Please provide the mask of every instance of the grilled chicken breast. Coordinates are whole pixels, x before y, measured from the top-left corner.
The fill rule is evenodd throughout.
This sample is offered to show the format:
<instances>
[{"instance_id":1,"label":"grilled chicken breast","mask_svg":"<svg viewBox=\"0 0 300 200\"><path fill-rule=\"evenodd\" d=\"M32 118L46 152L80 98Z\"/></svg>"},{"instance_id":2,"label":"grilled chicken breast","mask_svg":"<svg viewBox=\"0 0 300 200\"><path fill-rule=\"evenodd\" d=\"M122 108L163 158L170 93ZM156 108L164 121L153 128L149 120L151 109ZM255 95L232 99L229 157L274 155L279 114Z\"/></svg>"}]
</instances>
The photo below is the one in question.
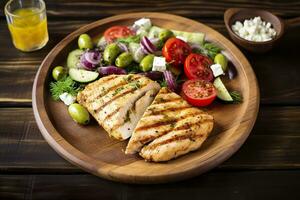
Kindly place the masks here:
<instances>
[{"instance_id":1,"label":"grilled chicken breast","mask_svg":"<svg viewBox=\"0 0 300 200\"><path fill-rule=\"evenodd\" d=\"M159 84L157 82L153 81L148 78L141 75L113 75L107 76L87 85L84 90L77 95L77 101L86 108L97 121L109 134L111 136L119 140L124 140L130 137L136 125L146 109L150 105L160 88Z\"/></svg>"},{"instance_id":2,"label":"grilled chicken breast","mask_svg":"<svg viewBox=\"0 0 300 200\"><path fill-rule=\"evenodd\" d=\"M162 88L155 98L152 104L148 107L143 116L137 125L127 146L125 153L128 154L132 154L140 151L140 154L145 160L158 162L161 161L166 161L187 153L194 150L198 149L206 138L207 138L213 127L213 117L205 112L197 108L195 108L190 105L177 94L168 90L167 88Z\"/></svg>"}]
</instances>

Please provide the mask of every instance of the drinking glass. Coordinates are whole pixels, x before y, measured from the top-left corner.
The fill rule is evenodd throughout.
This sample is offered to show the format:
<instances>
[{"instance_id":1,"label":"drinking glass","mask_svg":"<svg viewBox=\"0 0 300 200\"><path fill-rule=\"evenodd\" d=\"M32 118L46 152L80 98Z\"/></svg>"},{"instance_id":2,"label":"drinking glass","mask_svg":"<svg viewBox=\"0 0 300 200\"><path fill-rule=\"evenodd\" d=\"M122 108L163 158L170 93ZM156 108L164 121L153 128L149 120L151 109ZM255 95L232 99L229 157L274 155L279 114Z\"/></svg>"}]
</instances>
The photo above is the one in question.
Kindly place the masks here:
<instances>
[{"instance_id":1,"label":"drinking glass","mask_svg":"<svg viewBox=\"0 0 300 200\"><path fill-rule=\"evenodd\" d=\"M34 51L40 49L45 46L48 41L47 17L46 16L46 8L45 4L43 0L9 0L5 6L5 13L7 21L8 26L14 46L18 49L22 51L29 52Z\"/></svg>"}]
</instances>

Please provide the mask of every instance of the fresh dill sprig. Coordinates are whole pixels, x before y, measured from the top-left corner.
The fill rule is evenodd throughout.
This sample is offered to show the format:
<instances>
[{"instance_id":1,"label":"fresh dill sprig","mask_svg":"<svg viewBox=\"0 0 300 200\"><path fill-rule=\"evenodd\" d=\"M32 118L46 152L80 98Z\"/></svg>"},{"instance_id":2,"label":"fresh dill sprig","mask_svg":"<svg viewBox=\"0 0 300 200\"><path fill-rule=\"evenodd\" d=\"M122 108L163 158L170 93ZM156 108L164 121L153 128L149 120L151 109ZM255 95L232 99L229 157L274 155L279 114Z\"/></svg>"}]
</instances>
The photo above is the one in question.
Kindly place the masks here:
<instances>
[{"instance_id":1,"label":"fresh dill sprig","mask_svg":"<svg viewBox=\"0 0 300 200\"><path fill-rule=\"evenodd\" d=\"M242 102L243 100L243 99L240 93L236 91L231 91L233 92L229 92L229 93L233 100L233 103L237 104Z\"/></svg>"},{"instance_id":2,"label":"fresh dill sprig","mask_svg":"<svg viewBox=\"0 0 300 200\"><path fill-rule=\"evenodd\" d=\"M58 97L62 94L66 92L72 95L72 96L76 96L79 91L83 89L83 86L78 84L74 81L68 76L60 80L55 82L51 82L50 85L50 90L52 97L55 100L59 100L60 98Z\"/></svg>"}]
</instances>

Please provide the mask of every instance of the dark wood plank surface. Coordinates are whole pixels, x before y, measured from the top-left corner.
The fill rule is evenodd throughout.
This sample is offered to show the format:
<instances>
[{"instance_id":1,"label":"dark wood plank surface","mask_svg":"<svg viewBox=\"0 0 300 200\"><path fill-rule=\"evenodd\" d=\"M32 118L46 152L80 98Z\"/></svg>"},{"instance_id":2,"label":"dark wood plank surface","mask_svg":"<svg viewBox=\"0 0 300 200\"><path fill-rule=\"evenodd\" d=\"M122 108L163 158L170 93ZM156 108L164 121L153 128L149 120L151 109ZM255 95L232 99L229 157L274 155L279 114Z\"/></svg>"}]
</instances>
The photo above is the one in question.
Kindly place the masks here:
<instances>
[{"instance_id":1,"label":"dark wood plank surface","mask_svg":"<svg viewBox=\"0 0 300 200\"><path fill-rule=\"evenodd\" d=\"M214 170L196 178L178 183L150 186L142 186L122 184L107 181L87 174L78 168L70 164L55 153L42 137L35 123L31 107L31 92L33 80L40 63L50 50L62 39L68 34L83 25L108 16L123 13L145 11L167 12L188 17L209 25L228 37L223 22L223 14L226 9L232 7L259 8L271 11L285 19L300 16L300 0L281 1L277 0L249 1L245 0L189 1L160 0L154 1L119 0L109 1L90 0L86 1L78 0L71 1L63 0L46 0L50 40L46 47L39 51L30 53L22 53L15 49L11 42L4 15L3 8L6 1L0 1L0 131L0 199L174 199L190 198L225 199L300 199L299 185L300 155L300 69L299 65L300 27L287 33L280 44L271 52L261 55L254 54L243 51L250 62L257 76L261 91L261 106L258 118L250 137L243 146L234 156Z\"/></svg>"},{"instance_id":2,"label":"dark wood plank surface","mask_svg":"<svg viewBox=\"0 0 300 200\"><path fill-rule=\"evenodd\" d=\"M89 175L0 175L0 185L5 185L5 190L0 190L0 196L4 199L30 199L34 200L41 199L86 199L90 200L97 199L114 199L122 200L126 199L131 200L141 199L146 200L159 200L166 199L179 200L189 197L194 197L191 199L221 199L225 200L240 199L264 199L281 200L283 199L296 200L300 199L299 187L300 171L278 171L261 171L239 172L209 172L199 177L177 183L166 184L162 185L127 185L108 181Z\"/></svg>"},{"instance_id":3,"label":"dark wood plank surface","mask_svg":"<svg viewBox=\"0 0 300 200\"><path fill-rule=\"evenodd\" d=\"M166 12L186 16L191 18L204 17L217 17L222 18L224 12L227 8L234 7L254 8L267 9L281 16L290 17L299 15L300 2L296 0L281 1L277 0L262 0L264 1L256 0L251 1L223 0L212 1L198 0L193 0L185 1L181 0L177 1L171 0L155 0L151 1L129 0L87 0L89 1L75 0L70 1L64 0L47 0L47 13L49 17L53 17L94 18L105 17L118 14L125 13L146 11L153 12ZM1 1L0 7L4 7L6 1ZM4 15L2 8L0 11L0 16Z\"/></svg>"}]
</instances>

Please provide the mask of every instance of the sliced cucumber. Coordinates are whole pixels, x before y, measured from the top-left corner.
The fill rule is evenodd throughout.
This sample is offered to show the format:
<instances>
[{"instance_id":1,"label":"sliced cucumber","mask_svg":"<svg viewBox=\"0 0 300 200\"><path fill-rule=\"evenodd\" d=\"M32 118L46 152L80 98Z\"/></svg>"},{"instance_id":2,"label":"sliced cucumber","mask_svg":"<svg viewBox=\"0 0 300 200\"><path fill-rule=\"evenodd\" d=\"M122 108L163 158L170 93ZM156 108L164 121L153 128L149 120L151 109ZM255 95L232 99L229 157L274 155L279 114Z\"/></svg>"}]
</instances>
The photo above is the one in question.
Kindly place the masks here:
<instances>
[{"instance_id":1,"label":"sliced cucumber","mask_svg":"<svg viewBox=\"0 0 300 200\"><path fill-rule=\"evenodd\" d=\"M99 75L99 73L97 72L89 71L81 69L70 68L69 71L69 75L73 80L81 83L85 83L90 82L96 80Z\"/></svg>"},{"instance_id":2,"label":"sliced cucumber","mask_svg":"<svg viewBox=\"0 0 300 200\"><path fill-rule=\"evenodd\" d=\"M187 42L191 43L202 44L204 43L205 35L204 33L196 32L188 32L175 30L171 30L174 34L176 36L180 36L186 38ZM164 29L156 26L152 26L149 32L148 37L151 38L157 38L159 37L159 33L166 29Z\"/></svg>"},{"instance_id":3,"label":"sliced cucumber","mask_svg":"<svg viewBox=\"0 0 300 200\"><path fill-rule=\"evenodd\" d=\"M140 46L140 44L136 43L129 43L129 51L132 55L135 62L140 63L143 58L144 58L145 54L141 51L139 50Z\"/></svg>"},{"instance_id":4,"label":"sliced cucumber","mask_svg":"<svg viewBox=\"0 0 300 200\"><path fill-rule=\"evenodd\" d=\"M187 42L191 43L202 44L204 43L205 34L204 33L194 32L196 33L192 32L188 32L172 30L175 36L180 36L186 38Z\"/></svg>"},{"instance_id":5,"label":"sliced cucumber","mask_svg":"<svg viewBox=\"0 0 300 200\"><path fill-rule=\"evenodd\" d=\"M80 49L76 49L76 50L71 51L68 56L67 59L67 67L70 68L77 68L80 64L80 59L81 55L85 52L84 51Z\"/></svg>"},{"instance_id":6,"label":"sliced cucumber","mask_svg":"<svg viewBox=\"0 0 300 200\"><path fill-rule=\"evenodd\" d=\"M159 33L164 30L166 29L164 29L156 26L152 26L149 31L148 37L151 38L158 38L159 37Z\"/></svg>"},{"instance_id":7,"label":"sliced cucumber","mask_svg":"<svg viewBox=\"0 0 300 200\"><path fill-rule=\"evenodd\" d=\"M233 99L229 93L225 86L220 78L221 77L217 77L214 81L213 85L214 85L217 91L217 97L222 100L227 101L228 101L232 102L233 100Z\"/></svg>"}]
</instances>

